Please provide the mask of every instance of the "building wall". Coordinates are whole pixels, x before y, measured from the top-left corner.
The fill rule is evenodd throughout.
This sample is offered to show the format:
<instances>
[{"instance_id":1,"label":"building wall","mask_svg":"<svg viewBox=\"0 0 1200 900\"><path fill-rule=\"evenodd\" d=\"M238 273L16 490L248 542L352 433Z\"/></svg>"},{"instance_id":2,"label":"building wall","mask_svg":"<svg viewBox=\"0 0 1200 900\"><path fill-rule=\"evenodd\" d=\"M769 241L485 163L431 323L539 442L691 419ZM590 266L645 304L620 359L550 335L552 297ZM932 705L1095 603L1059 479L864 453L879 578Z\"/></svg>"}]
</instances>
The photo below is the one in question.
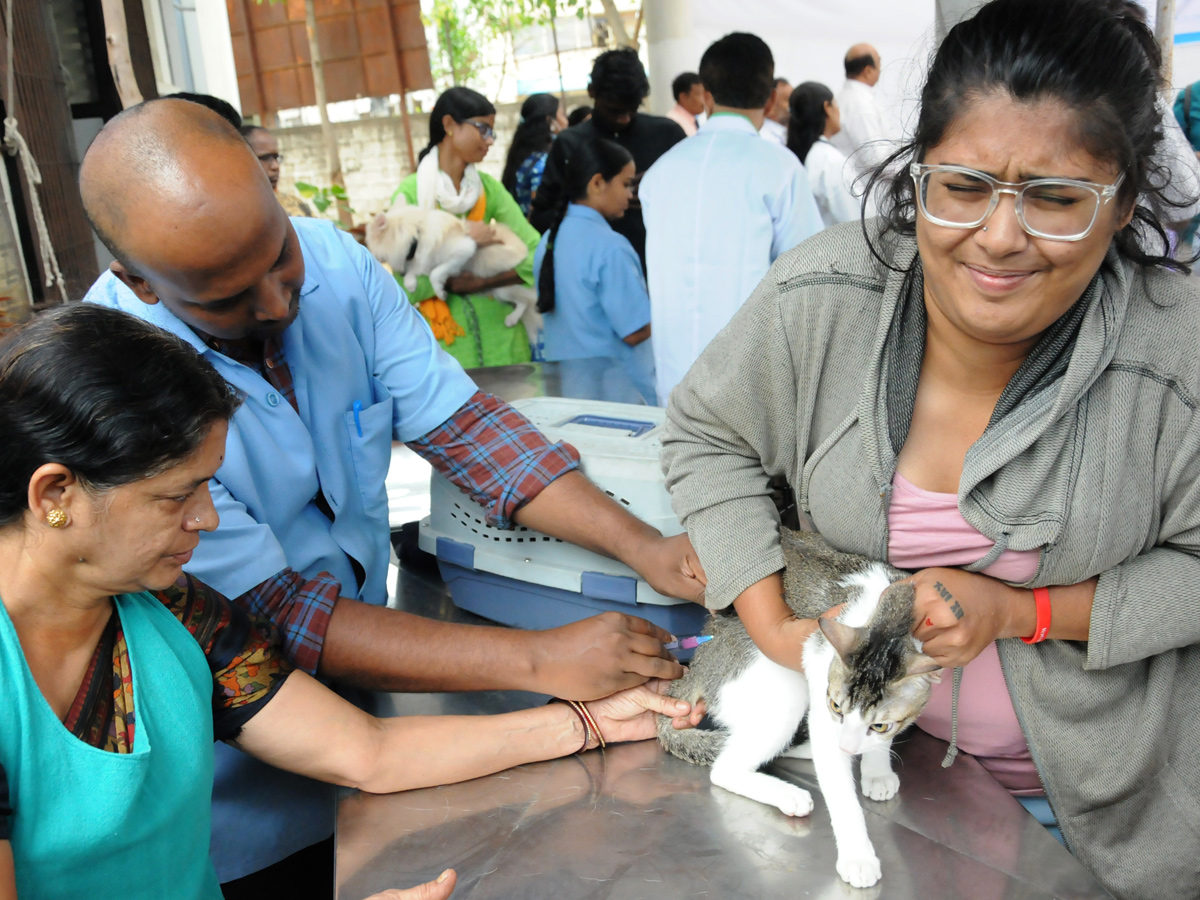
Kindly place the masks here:
<instances>
[{"instance_id":1,"label":"building wall","mask_svg":"<svg viewBox=\"0 0 1200 900\"><path fill-rule=\"evenodd\" d=\"M355 222L363 222L371 215L389 208L391 194L410 171L401 116L387 116L336 123L332 126L338 143L344 179ZM293 193L296 180L322 186L328 184L320 126L298 126L273 130L285 158L279 188ZM519 119L519 104L500 104L496 118L496 142L479 168L497 178L501 176L510 143ZM414 154L418 154L428 142L428 115L411 115ZM586 95L574 96L568 94L568 109L586 101Z\"/></svg>"}]
</instances>

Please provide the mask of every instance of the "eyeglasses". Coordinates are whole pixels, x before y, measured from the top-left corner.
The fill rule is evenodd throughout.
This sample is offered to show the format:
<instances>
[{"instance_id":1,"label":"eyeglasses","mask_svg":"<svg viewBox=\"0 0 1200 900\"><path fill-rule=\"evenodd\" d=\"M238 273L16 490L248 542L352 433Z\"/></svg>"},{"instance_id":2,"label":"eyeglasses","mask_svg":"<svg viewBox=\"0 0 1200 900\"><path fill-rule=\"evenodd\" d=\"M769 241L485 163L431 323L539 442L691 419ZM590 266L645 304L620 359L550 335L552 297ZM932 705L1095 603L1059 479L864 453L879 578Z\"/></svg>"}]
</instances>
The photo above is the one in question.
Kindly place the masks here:
<instances>
[{"instance_id":1,"label":"eyeglasses","mask_svg":"<svg viewBox=\"0 0 1200 900\"><path fill-rule=\"evenodd\" d=\"M1016 217L1023 230L1032 237L1071 242L1086 238L1094 226L1101 207L1111 201L1124 179L1124 172L1110 186L1072 179L1040 178L1018 183L1002 182L985 173L959 166L912 163L909 170L915 184L920 211L931 223L950 228L973 229L984 224L996 209L1001 194L1013 194Z\"/></svg>"},{"instance_id":2,"label":"eyeglasses","mask_svg":"<svg viewBox=\"0 0 1200 900\"><path fill-rule=\"evenodd\" d=\"M464 123L474 126L478 131L482 139L486 140L495 138L495 132L493 126L486 123L467 119Z\"/></svg>"},{"instance_id":3,"label":"eyeglasses","mask_svg":"<svg viewBox=\"0 0 1200 900\"><path fill-rule=\"evenodd\" d=\"M281 164L284 160L284 153L269 153L260 155L257 157L260 162L264 163L268 163L273 161Z\"/></svg>"}]
</instances>

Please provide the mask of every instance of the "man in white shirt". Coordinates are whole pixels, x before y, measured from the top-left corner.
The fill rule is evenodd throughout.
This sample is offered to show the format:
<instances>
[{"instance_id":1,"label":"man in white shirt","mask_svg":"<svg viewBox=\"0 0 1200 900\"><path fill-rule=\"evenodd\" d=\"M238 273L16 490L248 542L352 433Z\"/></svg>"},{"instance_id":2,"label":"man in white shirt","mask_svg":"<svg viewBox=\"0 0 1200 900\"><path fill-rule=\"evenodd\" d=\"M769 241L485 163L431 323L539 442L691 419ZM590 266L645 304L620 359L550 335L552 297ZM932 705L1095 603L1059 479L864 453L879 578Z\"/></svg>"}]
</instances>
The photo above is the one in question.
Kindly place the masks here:
<instances>
[{"instance_id":1,"label":"man in white shirt","mask_svg":"<svg viewBox=\"0 0 1200 900\"><path fill-rule=\"evenodd\" d=\"M881 60L877 50L869 44L859 44L850 48L844 60L846 80L836 100L841 111L841 131L829 140L848 157L858 173L867 171L885 159L890 150L882 115L873 90L880 77Z\"/></svg>"},{"instance_id":2,"label":"man in white shirt","mask_svg":"<svg viewBox=\"0 0 1200 900\"><path fill-rule=\"evenodd\" d=\"M705 112L705 105L704 89L699 75L693 72L684 72L677 76L672 82L672 93L676 100L675 106L667 113L667 117L678 123L689 137L695 134L699 126L698 116Z\"/></svg>"},{"instance_id":3,"label":"man in white shirt","mask_svg":"<svg viewBox=\"0 0 1200 900\"><path fill-rule=\"evenodd\" d=\"M787 147L787 132L790 114L789 109L789 103L792 87L785 78L776 78L773 93L765 111L765 117L760 133L762 137L784 147Z\"/></svg>"},{"instance_id":4,"label":"man in white shirt","mask_svg":"<svg viewBox=\"0 0 1200 900\"><path fill-rule=\"evenodd\" d=\"M662 404L698 356L756 288L777 256L821 229L822 221L803 168L791 152L761 138L758 133L774 88L773 57L767 45L753 34L733 33L712 44L701 58L700 73L711 115L694 137L675 145L646 172L639 190L647 232L646 256L658 398Z\"/></svg>"}]
</instances>

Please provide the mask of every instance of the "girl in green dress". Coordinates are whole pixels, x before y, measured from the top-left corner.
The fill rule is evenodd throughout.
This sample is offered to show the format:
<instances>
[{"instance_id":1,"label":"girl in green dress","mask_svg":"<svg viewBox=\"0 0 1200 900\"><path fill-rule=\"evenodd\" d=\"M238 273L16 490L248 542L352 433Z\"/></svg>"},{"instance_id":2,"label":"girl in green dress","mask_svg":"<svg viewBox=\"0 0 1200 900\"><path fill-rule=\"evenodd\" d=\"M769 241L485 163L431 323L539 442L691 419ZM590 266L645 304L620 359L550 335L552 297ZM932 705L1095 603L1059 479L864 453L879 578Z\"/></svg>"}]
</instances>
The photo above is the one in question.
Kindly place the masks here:
<instances>
[{"instance_id":1,"label":"girl in green dress","mask_svg":"<svg viewBox=\"0 0 1200 900\"><path fill-rule=\"evenodd\" d=\"M504 365L530 361L531 351L525 328L519 324L510 328L503 321L513 308L489 295L491 289L520 283L533 287L532 261L540 235L527 221L513 197L498 180L476 169L494 142L495 107L483 95L466 87L454 87L441 94L430 115L430 142L422 152L417 171L405 179L392 196L393 203L401 194L408 204L430 209L439 208L464 220L469 234L481 246L495 241L490 223L499 222L511 228L530 248L527 257L517 268L486 279L465 272L448 280L446 301L436 298L427 276L422 276L410 299L419 306L442 346L466 368Z\"/></svg>"}]
</instances>

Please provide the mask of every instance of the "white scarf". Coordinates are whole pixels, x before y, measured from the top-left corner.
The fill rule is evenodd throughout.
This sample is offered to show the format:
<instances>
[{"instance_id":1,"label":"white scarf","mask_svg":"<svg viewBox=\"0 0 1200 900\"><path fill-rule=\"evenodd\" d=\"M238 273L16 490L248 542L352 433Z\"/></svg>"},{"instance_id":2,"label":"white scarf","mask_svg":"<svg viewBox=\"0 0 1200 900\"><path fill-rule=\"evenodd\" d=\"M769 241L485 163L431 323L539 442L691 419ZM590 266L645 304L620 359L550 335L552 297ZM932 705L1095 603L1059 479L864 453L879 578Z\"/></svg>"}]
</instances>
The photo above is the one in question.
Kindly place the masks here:
<instances>
[{"instance_id":1,"label":"white scarf","mask_svg":"<svg viewBox=\"0 0 1200 900\"><path fill-rule=\"evenodd\" d=\"M461 188L456 191L450 176L439 168L439 148L435 145L417 167L417 206L426 209L438 208L455 215L464 215L474 208L483 190L482 181L474 164L467 164L461 180Z\"/></svg>"}]
</instances>

